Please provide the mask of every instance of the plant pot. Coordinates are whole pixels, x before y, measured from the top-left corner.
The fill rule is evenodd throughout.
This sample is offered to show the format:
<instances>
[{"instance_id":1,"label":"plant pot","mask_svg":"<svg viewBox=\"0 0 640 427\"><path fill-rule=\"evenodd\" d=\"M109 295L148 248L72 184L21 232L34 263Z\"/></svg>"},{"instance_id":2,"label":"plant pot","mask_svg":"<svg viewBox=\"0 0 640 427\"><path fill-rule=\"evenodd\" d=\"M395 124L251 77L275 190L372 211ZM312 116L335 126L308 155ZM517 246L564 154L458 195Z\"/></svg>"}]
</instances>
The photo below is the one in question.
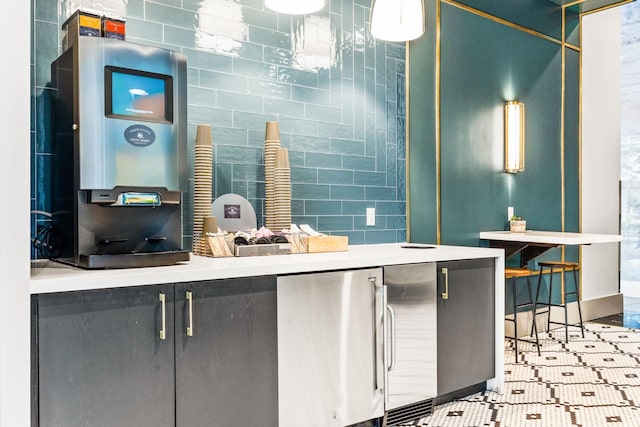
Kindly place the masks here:
<instances>
[{"instance_id":1,"label":"plant pot","mask_svg":"<svg viewBox=\"0 0 640 427\"><path fill-rule=\"evenodd\" d=\"M510 223L510 231L513 232L525 232L526 230L526 220L511 220Z\"/></svg>"}]
</instances>

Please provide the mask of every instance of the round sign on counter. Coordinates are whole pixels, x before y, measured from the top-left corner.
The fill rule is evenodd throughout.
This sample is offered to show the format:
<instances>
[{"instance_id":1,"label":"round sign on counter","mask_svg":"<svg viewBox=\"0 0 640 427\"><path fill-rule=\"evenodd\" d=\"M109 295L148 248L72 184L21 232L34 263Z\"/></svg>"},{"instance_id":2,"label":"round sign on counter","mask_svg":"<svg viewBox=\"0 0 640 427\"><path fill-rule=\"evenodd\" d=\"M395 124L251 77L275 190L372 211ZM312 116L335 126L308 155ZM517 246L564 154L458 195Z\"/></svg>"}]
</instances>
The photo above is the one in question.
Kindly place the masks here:
<instances>
[{"instance_id":1,"label":"round sign on counter","mask_svg":"<svg viewBox=\"0 0 640 427\"><path fill-rule=\"evenodd\" d=\"M212 215L216 217L219 228L229 232L233 232L243 230L248 231L257 228L257 220L255 211L249 201L241 196L236 194L229 193L221 196L215 199L212 204Z\"/></svg>"}]
</instances>

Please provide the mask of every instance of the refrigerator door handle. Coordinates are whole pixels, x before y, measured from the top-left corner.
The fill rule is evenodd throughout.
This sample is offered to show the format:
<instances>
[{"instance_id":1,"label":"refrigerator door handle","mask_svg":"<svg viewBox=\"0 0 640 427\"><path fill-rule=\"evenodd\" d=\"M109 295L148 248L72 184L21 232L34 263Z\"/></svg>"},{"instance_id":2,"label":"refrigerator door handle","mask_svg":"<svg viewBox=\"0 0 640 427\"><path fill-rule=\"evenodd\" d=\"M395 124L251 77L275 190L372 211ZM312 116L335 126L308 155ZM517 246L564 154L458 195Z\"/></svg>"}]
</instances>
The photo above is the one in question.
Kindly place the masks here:
<instances>
[{"instance_id":1,"label":"refrigerator door handle","mask_svg":"<svg viewBox=\"0 0 640 427\"><path fill-rule=\"evenodd\" d=\"M373 276L369 278L373 297L374 308L373 312L375 329L374 330L375 361L374 368L374 390L382 392L386 389L385 366L385 352L384 317L383 307L385 306L385 286L379 284L376 277ZM377 324L380 320L381 324Z\"/></svg>"},{"instance_id":2,"label":"refrigerator door handle","mask_svg":"<svg viewBox=\"0 0 640 427\"><path fill-rule=\"evenodd\" d=\"M382 285L382 303L381 307L382 315L382 335L383 343L382 348L383 376L384 397L385 407L389 402L389 381L388 360L388 341L387 318L387 312L386 308L388 304L388 289L387 285Z\"/></svg>"},{"instance_id":3,"label":"refrigerator door handle","mask_svg":"<svg viewBox=\"0 0 640 427\"><path fill-rule=\"evenodd\" d=\"M388 311L390 320L389 325L390 335L389 339L390 345L390 361L388 366L387 364L387 370L390 372L394 370L396 362L396 321L395 312L392 306L386 303L386 310Z\"/></svg>"}]
</instances>

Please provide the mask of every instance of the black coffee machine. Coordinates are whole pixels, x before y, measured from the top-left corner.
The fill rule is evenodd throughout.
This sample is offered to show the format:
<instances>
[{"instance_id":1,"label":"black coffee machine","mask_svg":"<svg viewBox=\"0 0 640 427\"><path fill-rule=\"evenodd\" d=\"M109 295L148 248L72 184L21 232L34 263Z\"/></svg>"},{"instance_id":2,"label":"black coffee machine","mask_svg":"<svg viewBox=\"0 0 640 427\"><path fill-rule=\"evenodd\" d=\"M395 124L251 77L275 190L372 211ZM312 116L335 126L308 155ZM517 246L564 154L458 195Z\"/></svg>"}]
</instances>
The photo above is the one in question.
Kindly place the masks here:
<instances>
[{"instance_id":1,"label":"black coffee machine","mask_svg":"<svg viewBox=\"0 0 640 427\"><path fill-rule=\"evenodd\" d=\"M183 250L182 237L183 194L187 189L186 96L186 61L183 55L167 50L113 39L94 37L79 37L77 41L52 64L52 83L54 87L54 155L52 159L53 250L55 260L85 268L118 268L168 265L189 260L189 252Z\"/></svg>"}]
</instances>

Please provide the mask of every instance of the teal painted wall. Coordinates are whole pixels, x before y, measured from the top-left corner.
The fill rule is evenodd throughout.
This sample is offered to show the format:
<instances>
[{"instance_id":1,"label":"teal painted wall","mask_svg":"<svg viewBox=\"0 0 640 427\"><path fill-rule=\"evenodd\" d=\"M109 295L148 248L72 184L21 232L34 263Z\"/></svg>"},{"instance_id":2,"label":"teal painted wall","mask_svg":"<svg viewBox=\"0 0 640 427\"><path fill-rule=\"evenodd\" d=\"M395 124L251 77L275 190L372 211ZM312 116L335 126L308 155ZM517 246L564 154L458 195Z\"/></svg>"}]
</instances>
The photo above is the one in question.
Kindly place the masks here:
<instances>
[{"instance_id":1,"label":"teal painted wall","mask_svg":"<svg viewBox=\"0 0 640 427\"><path fill-rule=\"evenodd\" d=\"M440 243L478 246L480 231L506 229L507 206L513 206L517 215L525 216L531 229L562 230L577 231L579 227L578 134L579 52L566 48L564 159L562 143L562 101L563 69L561 44L503 24L447 2L440 2L440 63L435 62L435 31L410 44L409 59L410 92L409 121L410 148L409 159L410 237L413 242L436 242L436 219L438 200L433 194L437 177L436 165L440 162ZM503 103L509 100L523 101L526 108L526 170L517 174L503 173ZM440 102L435 108L434 77L438 64L440 75ZM436 157L436 108L440 111L440 159ZM546 30L561 36L561 9L556 7L555 28ZM427 2L428 16L437 16L437 1ZM544 10L531 13L535 25L541 15L547 16L550 10L546 4ZM563 184L565 189L563 215ZM518 24L527 24L520 18Z\"/></svg>"},{"instance_id":2,"label":"teal painted wall","mask_svg":"<svg viewBox=\"0 0 640 427\"><path fill-rule=\"evenodd\" d=\"M427 13L435 22L439 9L440 57L436 55L436 26L420 40L410 43L408 67L410 86L409 111L409 214L408 219L410 240L415 242L438 243L438 205L441 244L480 246L488 244L478 239L479 231L507 229L507 206L514 206L516 214L525 217L529 229L579 231L579 53L561 45L562 27L561 8L549 2L504 0L489 2L466 0L457 2L432 0L427 2ZM526 171L516 174L504 173L503 105L508 99L524 102L526 110ZM460 5L483 9L487 13L552 37L555 41L481 15ZM576 46L577 22L576 15L568 16L566 32L568 42ZM566 260L577 260L579 255L577 248L566 248L563 253ZM561 249L552 249L538 259L560 259ZM437 82L440 90L439 104L435 96ZM542 287L541 298L546 298L546 287ZM553 300L560 300L556 289ZM506 302L512 301L508 290ZM563 48L565 54L563 75ZM438 197L438 172L440 180Z\"/></svg>"},{"instance_id":3,"label":"teal painted wall","mask_svg":"<svg viewBox=\"0 0 640 427\"><path fill-rule=\"evenodd\" d=\"M437 229L437 207L436 124L436 70L434 66L436 55L436 47L435 43L437 26L437 17L434 0L427 0L428 8L426 16L426 32L422 37L412 42L409 52L409 61L410 66L409 75L410 82L409 99L409 120L408 127L411 134L409 140L409 162L407 187L420 188L411 198L407 197L407 222L420 224L411 230L411 234L408 239L415 242L435 242Z\"/></svg>"}]
</instances>

